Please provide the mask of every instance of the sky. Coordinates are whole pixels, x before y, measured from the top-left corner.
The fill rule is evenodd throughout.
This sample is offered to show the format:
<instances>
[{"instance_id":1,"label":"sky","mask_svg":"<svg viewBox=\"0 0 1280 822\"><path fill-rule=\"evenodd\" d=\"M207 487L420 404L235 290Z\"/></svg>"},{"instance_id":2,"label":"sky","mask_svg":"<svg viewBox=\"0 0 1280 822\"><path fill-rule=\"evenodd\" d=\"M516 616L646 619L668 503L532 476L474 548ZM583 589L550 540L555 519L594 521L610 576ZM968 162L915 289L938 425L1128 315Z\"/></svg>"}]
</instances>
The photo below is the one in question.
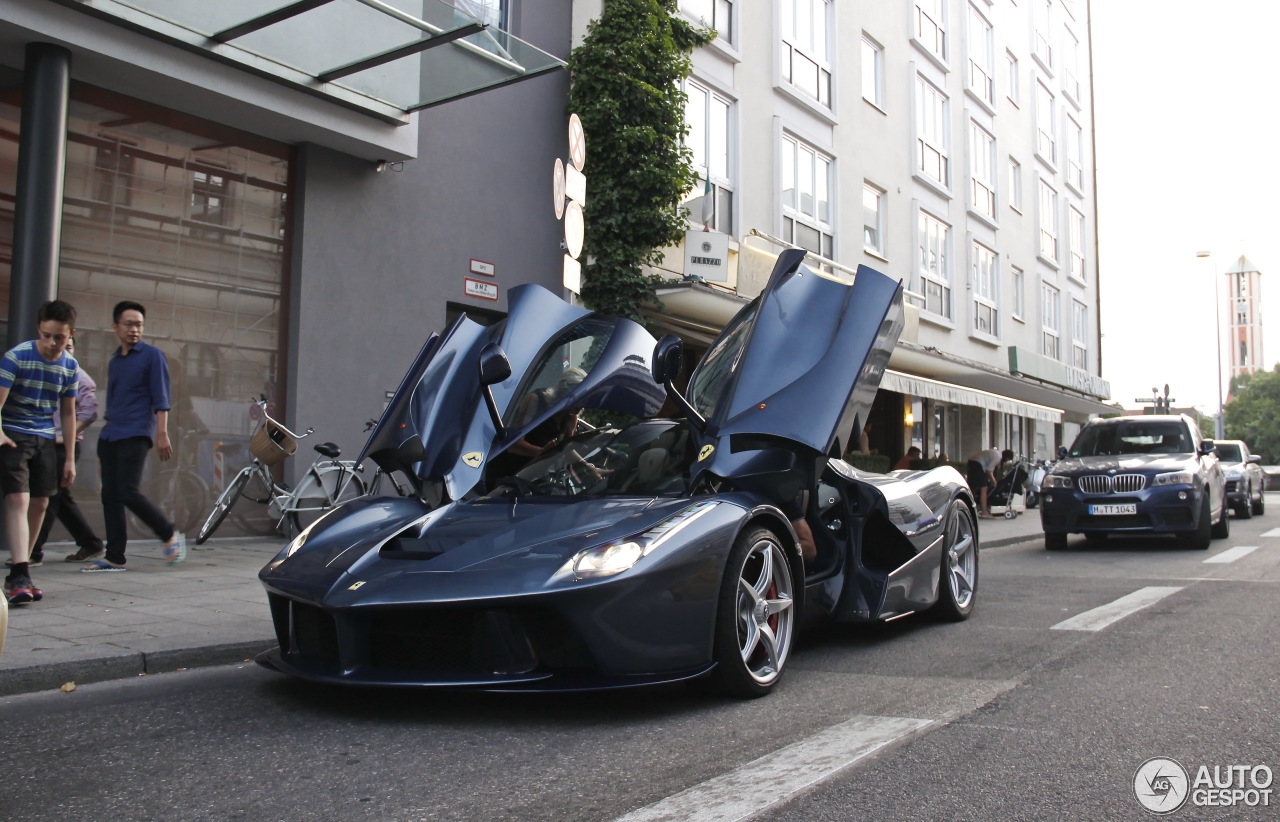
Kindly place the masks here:
<instances>
[{"instance_id":1,"label":"sky","mask_svg":"<svg viewBox=\"0 0 1280 822\"><path fill-rule=\"evenodd\" d=\"M1280 29L1280 4L1267 0L1217 0L1211 3L1182 0L1094 0L1091 4L1103 378L1111 383L1112 399L1127 407L1167 383L1176 406L1195 406L1215 414L1218 403L1214 300L1214 281L1225 284L1224 273L1243 253L1262 274L1264 361L1270 369L1280 360L1280 110L1274 83L1276 65L1275 36ZM1223 397L1229 372L1229 354L1223 348ZM1197 258L1198 251L1211 251L1210 258Z\"/></svg>"}]
</instances>

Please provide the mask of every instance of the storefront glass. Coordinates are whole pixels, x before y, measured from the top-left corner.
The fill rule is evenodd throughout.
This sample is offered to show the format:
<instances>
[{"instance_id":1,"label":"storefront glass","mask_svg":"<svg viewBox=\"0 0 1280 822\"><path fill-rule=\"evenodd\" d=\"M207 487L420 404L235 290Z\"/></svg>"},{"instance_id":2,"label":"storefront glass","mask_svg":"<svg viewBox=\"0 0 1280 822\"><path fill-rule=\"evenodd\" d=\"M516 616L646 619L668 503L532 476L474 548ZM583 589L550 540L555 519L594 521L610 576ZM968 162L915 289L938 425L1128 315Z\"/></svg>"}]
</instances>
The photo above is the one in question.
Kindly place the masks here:
<instances>
[{"instance_id":1,"label":"storefront glass","mask_svg":"<svg viewBox=\"0 0 1280 822\"><path fill-rule=\"evenodd\" d=\"M58 295L78 308L77 359L98 384L100 401L105 403L108 363L117 343L112 328L111 308L120 300L135 300L147 308L144 339L165 351L169 362L173 395L170 428L177 459L164 466L152 459L148 493L187 530L205 513L224 479L248 460L247 443L253 428L249 400L261 393L278 400L282 344L282 284L288 244L289 147L85 86L72 85ZM4 283L2 317L7 317L21 104L20 85L4 84L12 90L0 96L0 281ZM100 516L94 447L101 421L88 430L76 485L87 513ZM264 517L241 524L261 529Z\"/></svg>"}]
</instances>

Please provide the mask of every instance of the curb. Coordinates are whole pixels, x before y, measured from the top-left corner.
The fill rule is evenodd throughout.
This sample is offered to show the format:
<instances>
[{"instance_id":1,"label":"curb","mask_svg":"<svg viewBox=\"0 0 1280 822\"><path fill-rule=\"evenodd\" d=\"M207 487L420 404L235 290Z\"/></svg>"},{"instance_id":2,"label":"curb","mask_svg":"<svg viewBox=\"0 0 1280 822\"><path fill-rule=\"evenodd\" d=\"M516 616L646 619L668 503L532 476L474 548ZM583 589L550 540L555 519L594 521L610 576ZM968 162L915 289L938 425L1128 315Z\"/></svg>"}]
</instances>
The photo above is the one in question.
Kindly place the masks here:
<instances>
[{"instance_id":1,"label":"curb","mask_svg":"<svg viewBox=\"0 0 1280 822\"><path fill-rule=\"evenodd\" d=\"M212 645L183 649L144 651L87 659L63 661L4 670L0 670L0 697L57 689L68 681L80 685L174 671L186 668L206 667L236 663L251 659L274 645L274 640L255 640Z\"/></svg>"}]
</instances>

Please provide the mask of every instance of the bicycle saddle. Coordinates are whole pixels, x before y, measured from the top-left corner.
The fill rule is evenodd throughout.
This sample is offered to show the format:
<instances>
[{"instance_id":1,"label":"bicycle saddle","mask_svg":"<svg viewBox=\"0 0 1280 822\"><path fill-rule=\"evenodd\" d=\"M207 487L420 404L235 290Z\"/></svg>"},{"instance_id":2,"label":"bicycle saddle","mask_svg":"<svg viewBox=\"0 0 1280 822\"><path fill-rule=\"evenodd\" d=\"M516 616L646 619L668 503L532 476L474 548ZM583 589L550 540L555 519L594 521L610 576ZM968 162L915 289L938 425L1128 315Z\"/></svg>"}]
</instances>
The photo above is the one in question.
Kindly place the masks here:
<instances>
[{"instance_id":1,"label":"bicycle saddle","mask_svg":"<svg viewBox=\"0 0 1280 822\"><path fill-rule=\"evenodd\" d=\"M331 458L337 458L341 452L340 447L331 442L325 442L314 445L314 450L324 456Z\"/></svg>"}]
</instances>

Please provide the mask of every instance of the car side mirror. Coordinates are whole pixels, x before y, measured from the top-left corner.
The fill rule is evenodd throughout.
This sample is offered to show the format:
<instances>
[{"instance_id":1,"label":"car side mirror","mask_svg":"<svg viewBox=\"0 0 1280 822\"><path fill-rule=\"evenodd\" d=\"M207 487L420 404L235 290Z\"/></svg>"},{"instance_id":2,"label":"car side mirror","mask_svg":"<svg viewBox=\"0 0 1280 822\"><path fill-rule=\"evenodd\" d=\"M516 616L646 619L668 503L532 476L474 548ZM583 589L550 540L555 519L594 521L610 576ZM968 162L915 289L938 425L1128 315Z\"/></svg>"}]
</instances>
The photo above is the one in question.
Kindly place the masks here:
<instances>
[{"instance_id":1,"label":"car side mirror","mask_svg":"<svg viewBox=\"0 0 1280 822\"><path fill-rule=\"evenodd\" d=\"M1215 453L1216 448L1216 444L1213 440L1205 439L1200 442L1199 453L1201 455L1207 455Z\"/></svg>"},{"instance_id":2,"label":"car side mirror","mask_svg":"<svg viewBox=\"0 0 1280 822\"><path fill-rule=\"evenodd\" d=\"M479 357L479 371L480 381L483 386L488 386L507 380L511 375L511 367L507 356L499 344L495 342L489 342L481 351Z\"/></svg>"},{"instance_id":3,"label":"car side mirror","mask_svg":"<svg viewBox=\"0 0 1280 822\"><path fill-rule=\"evenodd\" d=\"M1252 454L1247 458L1247 463L1262 465L1262 458L1260 455Z\"/></svg>"},{"instance_id":4,"label":"car side mirror","mask_svg":"<svg viewBox=\"0 0 1280 822\"><path fill-rule=\"evenodd\" d=\"M1059 446L1058 451L1058 459L1061 460L1066 459L1068 452L1068 448L1065 446Z\"/></svg>"},{"instance_id":5,"label":"car side mirror","mask_svg":"<svg viewBox=\"0 0 1280 822\"><path fill-rule=\"evenodd\" d=\"M664 386L668 395L683 411L694 427L701 433L706 427L706 420L692 406L674 385L672 381L682 373L683 363L683 345L680 339L673 335L666 335L658 341L653 352L651 370L654 381Z\"/></svg>"},{"instance_id":6,"label":"car side mirror","mask_svg":"<svg viewBox=\"0 0 1280 822\"><path fill-rule=\"evenodd\" d=\"M511 376L511 366L506 354L497 342L490 342L483 347L479 355L478 371L481 388L490 416L500 439L505 437L505 429L492 392L491 385L505 381Z\"/></svg>"}]
</instances>

